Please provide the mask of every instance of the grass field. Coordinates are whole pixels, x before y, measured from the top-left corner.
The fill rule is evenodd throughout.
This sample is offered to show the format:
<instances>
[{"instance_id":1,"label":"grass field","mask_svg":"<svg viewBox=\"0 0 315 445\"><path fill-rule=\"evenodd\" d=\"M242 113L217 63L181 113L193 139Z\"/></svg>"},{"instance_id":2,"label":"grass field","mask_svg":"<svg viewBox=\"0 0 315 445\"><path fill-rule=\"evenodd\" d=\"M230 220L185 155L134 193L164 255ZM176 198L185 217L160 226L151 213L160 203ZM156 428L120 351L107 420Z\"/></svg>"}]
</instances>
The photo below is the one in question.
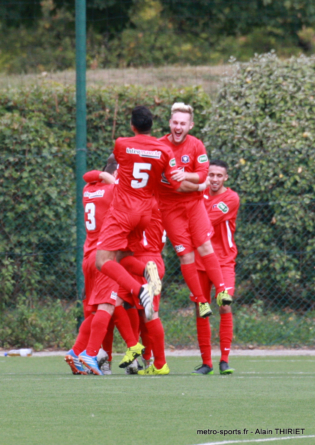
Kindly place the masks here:
<instances>
[{"instance_id":1,"label":"grass field","mask_svg":"<svg viewBox=\"0 0 315 445\"><path fill-rule=\"evenodd\" d=\"M315 357L232 357L231 363L237 371L231 376L220 376L218 372L218 357L214 361L215 376L191 377L190 372L198 363L198 357L172 357L168 359L172 374L162 377L149 377L127 376L118 367L119 357L114 357L113 375L101 377L91 376L73 376L61 357L26 358L14 357L8 358L0 357L0 384L1 390L0 445L69 445L73 444L144 445L189 445L205 443L235 444L258 443L314 445L315 441L314 403L315 385ZM276 429L304 428L304 435L276 434ZM197 434L197 429L208 430L217 430L218 434ZM269 430L268 434L254 434L258 430ZM220 434L220 430L230 430L226 435ZM246 427L248 434L242 434Z\"/></svg>"}]
</instances>

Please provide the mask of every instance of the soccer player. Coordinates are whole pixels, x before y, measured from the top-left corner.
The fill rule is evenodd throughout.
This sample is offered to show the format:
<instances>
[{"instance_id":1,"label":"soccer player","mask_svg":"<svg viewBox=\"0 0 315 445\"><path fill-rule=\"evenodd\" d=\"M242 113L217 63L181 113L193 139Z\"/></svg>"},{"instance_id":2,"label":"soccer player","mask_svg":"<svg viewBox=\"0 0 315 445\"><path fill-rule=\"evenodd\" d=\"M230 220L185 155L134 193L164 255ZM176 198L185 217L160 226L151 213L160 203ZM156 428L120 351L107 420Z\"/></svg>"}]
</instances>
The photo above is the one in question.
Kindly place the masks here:
<instances>
[{"instance_id":1,"label":"soccer player","mask_svg":"<svg viewBox=\"0 0 315 445\"><path fill-rule=\"evenodd\" d=\"M211 240L215 252L218 258L227 290L231 298L234 294L235 284L235 261L237 254L237 248L235 244L234 237L236 226L236 221L239 204L239 198L238 194L229 188L225 187L225 183L228 179L228 166L226 162L219 160L212 160L209 169L210 187L204 191L204 201L210 219L214 228L214 234ZM219 365L220 374L231 374L235 370L229 367L228 360L233 334L233 323L232 310L230 305L219 305L220 321L220 326L219 331L220 341L221 357ZM192 375L202 375L213 374L213 369L211 357L211 332L209 320L200 318L196 312L197 333L200 351L202 356L203 364L195 369ZM200 257L197 252L196 257L196 263L200 282L205 296L210 304L211 301L210 292L213 284L206 274Z\"/></svg>"},{"instance_id":2,"label":"soccer player","mask_svg":"<svg viewBox=\"0 0 315 445\"><path fill-rule=\"evenodd\" d=\"M182 189L182 183L172 179L172 174L177 174L176 164L172 150L167 146L150 135L153 119L152 113L145 107L139 106L132 109L131 128L135 136L117 139L115 145L113 153L119 165L118 183L115 188L114 197L111 208L101 231L98 243L96 259L96 267L105 275L111 278L127 291L137 296L144 308L148 319L153 318L153 295L160 292L161 281L156 279L158 274L156 269L147 270L148 284L142 285L129 274L115 259L118 252L128 249L128 244L134 240L141 240L143 231L150 222L153 202L153 195L163 173L172 186L178 190Z\"/></svg>"},{"instance_id":3,"label":"soccer player","mask_svg":"<svg viewBox=\"0 0 315 445\"><path fill-rule=\"evenodd\" d=\"M83 273L84 271L86 297L83 303L85 319L81 326L74 346L67 354L65 359L74 374L83 374L87 373L81 362L95 374L102 374L97 366L95 358L104 337L99 340L98 320L105 318L109 322L117 302L122 303L117 297L118 286L114 281L100 273L95 266L96 248L98 237L104 218L110 207L113 197L114 185L106 185L114 182L117 166L115 159L111 156L104 172L92 171L85 174L84 179L88 182L83 191L83 202L85 214L86 239L84 246ZM126 355L131 356L130 361L134 359L134 349L143 351L143 346L136 342L133 333L128 316L124 308L120 306L115 313L115 322L128 348Z\"/></svg>"},{"instance_id":4,"label":"soccer player","mask_svg":"<svg viewBox=\"0 0 315 445\"><path fill-rule=\"evenodd\" d=\"M89 338L91 326L94 316L96 308L90 304L91 295L93 290L96 272L95 264L96 246L100 229L104 216L108 211L113 198L114 186L109 183L114 183L117 169L117 163L113 162L113 158L109 158L104 172L98 172L97 177L93 174L94 179L86 184L83 190L83 204L85 215L85 221L86 237L84 245L84 254L82 266L85 282L85 299L83 300L84 320L81 325L79 331L76 341L73 347L65 356L65 360L71 368L73 374L87 374L86 370L80 362L78 357L81 352L85 350ZM106 173L106 183L102 182L101 174Z\"/></svg>"},{"instance_id":5,"label":"soccer player","mask_svg":"<svg viewBox=\"0 0 315 445\"><path fill-rule=\"evenodd\" d=\"M161 215L156 202L152 210L152 215L151 222L143 233L143 237L140 243L132 246L133 256L127 256L120 262L128 271L138 277L140 283L146 282L143 276L145 265L153 261L157 266L159 277L162 281L165 271L163 259L161 253L166 241L166 234L162 224ZM138 375L165 375L169 374L170 370L166 362L164 340L164 329L158 313L159 308L160 294L155 296L153 301L154 311L152 320L148 320L145 315L143 309L138 303L137 299L132 298L132 294L121 297L132 307L136 307L139 311L142 323L140 321L141 331L141 336L146 349L145 353L147 354L147 344L151 346L154 358L154 362L150 364L150 356L145 356L146 369L138 371ZM127 312L134 310L131 307Z\"/></svg>"},{"instance_id":6,"label":"soccer player","mask_svg":"<svg viewBox=\"0 0 315 445\"><path fill-rule=\"evenodd\" d=\"M209 163L205 148L202 142L188 133L194 127L193 116L193 110L191 106L176 102L172 107L171 111L170 128L171 132L160 139L173 150L179 171L173 174L172 178L179 181L190 181L195 187L195 192L186 194L178 192L172 188L167 179L163 176L159 192L159 204L162 216L162 221L168 236L180 260L181 270L186 283L193 295L198 306L199 317L206 317L211 315L211 307L204 296L201 288L195 263L194 249L198 250L207 275L216 288L216 297L219 305L229 305L233 301L226 291L222 274L218 260L214 252L210 239L213 233L213 229L208 217L203 200L202 190L207 187L203 183L207 177Z\"/></svg>"}]
</instances>

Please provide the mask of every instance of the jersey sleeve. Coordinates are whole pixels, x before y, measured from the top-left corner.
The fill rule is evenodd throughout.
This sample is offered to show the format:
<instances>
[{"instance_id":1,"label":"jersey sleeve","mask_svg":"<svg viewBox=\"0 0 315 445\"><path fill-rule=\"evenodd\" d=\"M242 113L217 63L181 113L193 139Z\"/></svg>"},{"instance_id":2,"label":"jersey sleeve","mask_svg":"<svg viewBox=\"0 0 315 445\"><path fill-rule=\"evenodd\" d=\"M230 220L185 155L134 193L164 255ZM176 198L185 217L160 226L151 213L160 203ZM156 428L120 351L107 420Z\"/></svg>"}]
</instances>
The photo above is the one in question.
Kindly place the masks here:
<instances>
[{"instance_id":1,"label":"jersey sleeve","mask_svg":"<svg viewBox=\"0 0 315 445\"><path fill-rule=\"evenodd\" d=\"M239 208L239 196L235 193L225 197L210 210L209 215L212 225L215 226L219 224L224 221L232 219L237 217L237 213Z\"/></svg>"},{"instance_id":2,"label":"jersey sleeve","mask_svg":"<svg viewBox=\"0 0 315 445\"><path fill-rule=\"evenodd\" d=\"M100 180L99 176L101 172L102 171L95 170L91 170L93 171L86 172L83 176L84 181L87 183L99 182Z\"/></svg>"},{"instance_id":3,"label":"jersey sleeve","mask_svg":"<svg viewBox=\"0 0 315 445\"><path fill-rule=\"evenodd\" d=\"M209 166L209 162L208 158L204 144L200 141L198 140L197 145L196 143L195 154L194 173L198 173L200 179L198 183L202 183L206 180L208 173Z\"/></svg>"},{"instance_id":4,"label":"jersey sleeve","mask_svg":"<svg viewBox=\"0 0 315 445\"><path fill-rule=\"evenodd\" d=\"M171 150L167 152L167 158L166 156L167 162L163 173L169 183L172 187L172 188L176 190L180 187L181 183L181 182L173 180L172 176L174 173L178 168L177 166L175 157L172 151Z\"/></svg>"}]
</instances>

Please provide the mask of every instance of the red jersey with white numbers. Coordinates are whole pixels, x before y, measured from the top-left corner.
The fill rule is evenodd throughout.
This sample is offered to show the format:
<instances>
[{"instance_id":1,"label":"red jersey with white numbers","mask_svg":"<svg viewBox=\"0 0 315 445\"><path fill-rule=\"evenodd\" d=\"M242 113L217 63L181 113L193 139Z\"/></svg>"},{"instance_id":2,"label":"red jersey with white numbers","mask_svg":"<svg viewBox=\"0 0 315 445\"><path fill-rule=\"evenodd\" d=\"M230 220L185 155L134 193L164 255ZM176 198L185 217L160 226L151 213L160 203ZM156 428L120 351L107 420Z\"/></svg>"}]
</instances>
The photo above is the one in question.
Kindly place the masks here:
<instances>
[{"instance_id":1,"label":"red jersey with white numbers","mask_svg":"<svg viewBox=\"0 0 315 445\"><path fill-rule=\"evenodd\" d=\"M205 206L214 229L214 234L211 239L212 246L219 261L220 265L235 264L235 259L237 255L237 249L234 238L236 227L236 220L239 207L239 195L228 187L225 192L221 194L213 196L210 195L210 190L206 189L203 194ZM198 254L196 254L196 261L197 269L204 270L204 268Z\"/></svg>"},{"instance_id":2,"label":"red jersey with white numbers","mask_svg":"<svg viewBox=\"0 0 315 445\"><path fill-rule=\"evenodd\" d=\"M169 134L159 139L171 148L175 156L177 168L190 173L198 173L200 178L199 183L203 183L206 179L208 173L209 163L205 147L201 141L195 137L187 134L185 141L178 145L174 145L169 139ZM202 195L202 192L181 193L176 191L168 182L166 177L162 176L161 183L159 189L159 199L163 206L175 201L190 201L194 199L201 199Z\"/></svg>"},{"instance_id":3,"label":"red jersey with white numbers","mask_svg":"<svg viewBox=\"0 0 315 445\"><path fill-rule=\"evenodd\" d=\"M88 256L92 251L96 249L98 239L105 215L109 209L113 199L114 191L114 184L105 184L101 182L95 182L93 183L88 183L83 190L83 202L85 218L86 239L84 245L84 257ZM85 179L89 173L89 172L82 177Z\"/></svg>"},{"instance_id":4,"label":"red jersey with white numbers","mask_svg":"<svg viewBox=\"0 0 315 445\"><path fill-rule=\"evenodd\" d=\"M172 186L177 189L181 183L171 179L172 174L177 168L176 163L172 149L160 141L153 137L145 135L135 135L137 136L126 138L117 138L113 153L119 165L118 174L118 182L115 191L113 203L113 207L119 210L143 214L151 211L152 205L152 197L160 181L161 175L163 173Z\"/></svg>"}]
</instances>

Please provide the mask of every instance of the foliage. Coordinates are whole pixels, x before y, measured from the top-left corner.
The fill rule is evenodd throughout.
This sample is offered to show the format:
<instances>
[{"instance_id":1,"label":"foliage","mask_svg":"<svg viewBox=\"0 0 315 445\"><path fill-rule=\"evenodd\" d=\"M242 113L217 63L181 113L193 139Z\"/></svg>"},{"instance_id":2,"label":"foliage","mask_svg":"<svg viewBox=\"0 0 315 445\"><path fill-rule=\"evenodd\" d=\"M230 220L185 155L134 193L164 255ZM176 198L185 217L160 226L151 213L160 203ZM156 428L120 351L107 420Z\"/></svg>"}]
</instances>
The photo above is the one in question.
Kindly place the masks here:
<instances>
[{"instance_id":1,"label":"foliage","mask_svg":"<svg viewBox=\"0 0 315 445\"><path fill-rule=\"evenodd\" d=\"M302 316L292 310L282 311L265 311L263 301L257 301L250 305L244 305L236 309L236 317L237 323L235 324L234 337L235 344L251 346L261 346L280 345L290 347L314 347L315 344L314 339L314 311Z\"/></svg>"},{"instance_id":2,"label":"foliage","mask_svg":"<svg viewBox=\"0 0 315 445\"><path fill-rule=\"evenodd\" d=\"M76 334L76 319L78 315L78 310L74 304L67 308L60 300L47 299L45 300L40 300L32 294L31 298L27 297L20 297L15 308L6 310L0 314L0 345L4 348L10 348L31 347L38 351L44 348L54 348L67 349L71 347Z\"/></svg>"},{"instance_id":3,"label":"foliage","mask_svg":"<svg viewBox=\"0 0 315 445\"><path fill-rule=\"evenodd\" d=\"M209 64L226 62L232 55L241 60L247 60L256 53L263 53L275 49L281 57L301 53L314 54L315 13L315 0L308 1L302 0L287 1L275 0L270 1L250 0L246 2L207 1L139 0L118 1L90 0L87 4L87 66L93 68L159 66L174 64L187 65ZM75 32L74 28L75 14L73 1L47 0L30 3L20 0L14 10L4 5L0 6L0 46L0 70L9 73L25 73L64 70L75 66Z\"/></svg>"},{"instance_id":4,"label":"foliage","mask_svg":"<svg viewBox=\"0 0 315 445\"><path fill-rule=\"evenodd\" d=\"M8 29L0 24L0 32L1 42L5 41L5 45L0 52L0 71L4 70L8 73L24 73L64 70L75 66L75 45L74 16L62 9L58 10L55 14L51 15L53 6L50 2L43 2L42 13L42 17L32 29L29 29L29 23L22 22L17 29Z\"/></svg>"},{"instance_id":5,"label":"foliage","mask_svg":"<svg viewBox=\"0 0 315 445\"><path fill-rule=\"evenodd\" d=\"M314 148L315 126L311 117L315 110L315 59L302 57L281 61L272 53L254 58L247 66L239 65L237 73L221 88L216 101L209 112L210 117L205 129L205 141L213 158L222 158L230 164L230 186L240 194L242 203L238 224L237 243L241 247L238 259L238 272L244 281L239 291L249 300L267 298L277 305L291 305L307 307L314 304L314 271L311 266L315 243L314 232L315 223L314 198L315 152Z\"/></svg>"}]
</instances>

